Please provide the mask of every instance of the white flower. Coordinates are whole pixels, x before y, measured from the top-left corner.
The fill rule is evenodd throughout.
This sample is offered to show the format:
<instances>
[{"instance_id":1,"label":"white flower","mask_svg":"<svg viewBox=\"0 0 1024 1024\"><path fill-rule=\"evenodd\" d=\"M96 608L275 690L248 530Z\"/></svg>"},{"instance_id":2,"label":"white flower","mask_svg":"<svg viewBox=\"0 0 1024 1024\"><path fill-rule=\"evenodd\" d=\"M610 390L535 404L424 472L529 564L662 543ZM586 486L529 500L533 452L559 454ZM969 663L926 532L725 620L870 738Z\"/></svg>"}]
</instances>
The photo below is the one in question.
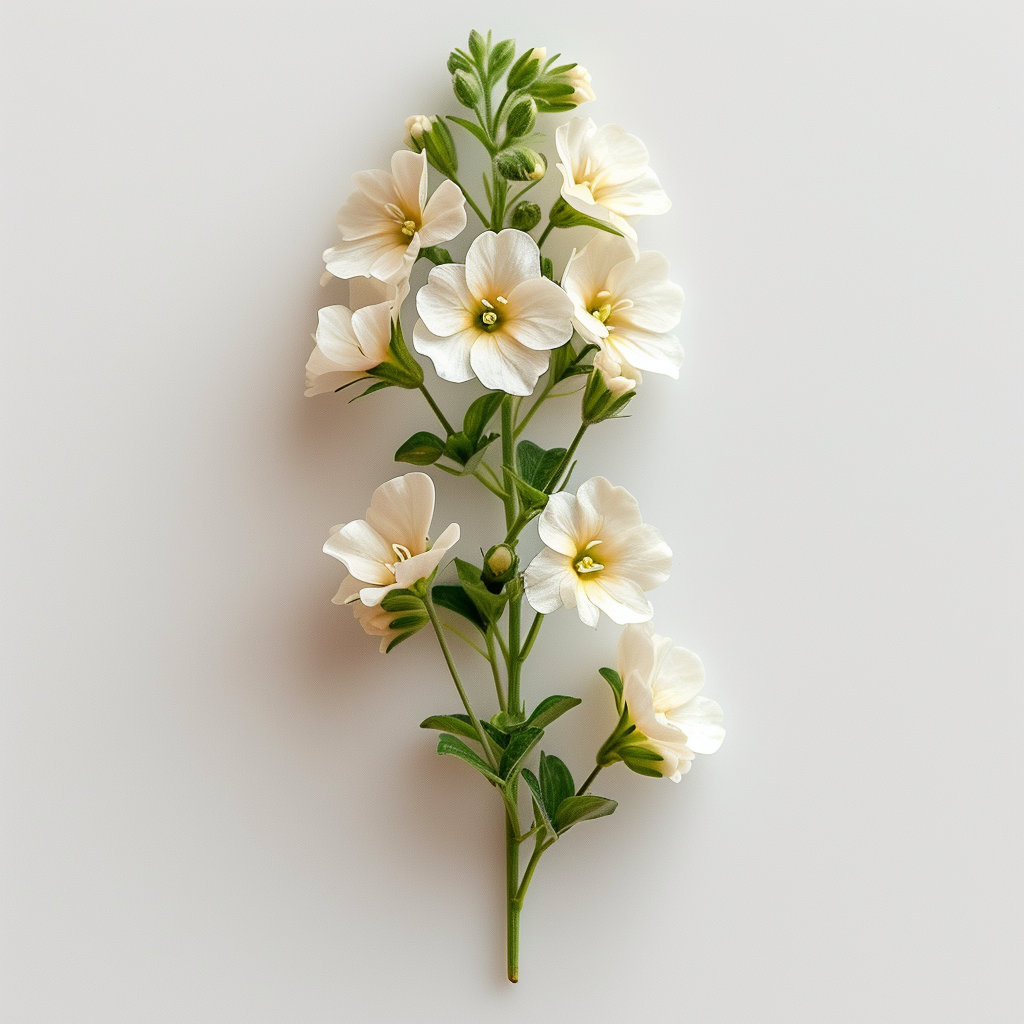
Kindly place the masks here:
<instances>
[{"instance_id":1,"label":"white flower","mask_svg":"<svg viewBox=\"0 0 1024 1024\"><path fill-rule=\"evenodd\" d=\"M562 277L562 286L573 301L576 328L586 341L598 345L607 356L626 369L646 370L678 378L683 352L681 344L670 332L680 321L683 303L683 289L668 280L669 263L661 253L646 250L635 259L627 240L600 231L583 249L572 254Z\"/></svg>"},{"instance_id":2,"label":"white flower","mask_svg":"<svg viewBox=\"0 0 1024 1024\"><path fill-rule=\"evenodd\" d=\"M662 756L662 761L642 761L677 783L688 769L695 753L710 754L719 748L724 738L722 709L716 702L697 695L706 681L703 666L698 656L681 647L673 647L671 639L654 634L649 623L627 626L621 634L618 646L618 669L623 685L623 696L629 718L636 726L636 730L617 751L629 765L629 747L636 746L648 749Z\"/></svg>"},{"instance_id":3,"label":"white flower","mask_svg":"<svg viewBox=\"0 0 1024 1024\"><path fill-rule=\"evenodd\" d=\"M622 487L613 487L604 477L595 477L583 483L574 496L566 492L553 493L539 519L539 534L546 547L532 562L525 573L525 588L528 601L537 612L550 613L561 607L577 608L582 622L595 627L602 611L619 624L648 621L654 610L644 594L668 579L672 553L657 529L642 522L637 500Z\"/></svg>"},{"instance_id":4,"label":"white flower","mask_svg":"<svg viewBox=\"0 0 1024 1024\"><path fill-rule=\"evenodd\" d=\"M336 218L343 242L323 253L327 269L337 277L371 276L381 281L400 282L407 280L421 247L433 246L459 235L466 225L465 203L460 189L451 181L444 181L427 201L427 159L425 154L402 150L392 156L392 174L378 170L360 172L353 176L357 189L344 203Z\"/></svg>"},{"instance_id":5,"label":"white flower","mask_svg":"<svg viewBox=\"0 0 1024 1024\"><path fill-rule=\"evenodd\" d=\"M430 476L416 472L389 480L374 491L365 519L334 527L323 551L345 563L351 575L342 584L333 603L349 603L357 598L367 607L377 607L388 592L397 588L407 588L419 580L431 575L447 551L459 540L460 530L458 524L451 524L431 546L428 536L434 505L434 486ZM365 585L352 594L353 580Z\"/></svg>"},{"instance_id":6,"label":"white flower","mask_svg":"<svg viewBox=\"0 0 1024 1024\"><path fill-rule=\"evenodd\" d=\"M636 232L624 217L665 213L672 205L649 165L649 155L643 143L618 125L605 125L598 129L591 118L574 117L556 130L556 147L561 162L557 164L563 178L561 195L570 206L589 217L608 223L627 239L636 254Z\"/></svg>"},{"instance_id":7,"label":"white flower","mask_svg":"<svg viewBox=\"0 0 1024 1024\"><path fill-rule=\"evenodd\" d=\"M333 603L351 605L356 619L368 635L381 637L379 651L386 654L389 643L401 634L391 627L391 622L402 613L387 612L380 605L370 606L364 605L358 598L360 582L351 576L347 576L337 594Z\"/></svg>"},{"instance_id":8,"label":"white flower","mask_svg":"<svg viewBox=\"0 0 1024 1024\"><path fill-rule=\"evenodd\" d=\"M594 359L593 364L602 375L605 385L612 394L618 397L636 388L638 382L639 374L634 378L626 375L631 368L622 366L604 351L600 351Z\"/></svg>"},{"instance_id":9,"label":"white flower","mask_svg":"<svg viewBox=\"0 0 1024 1024\"><path fill-rule=\"evenodd\" d=\"M336 305L320 309L315 337L316 345L306 365L306 397L334 391L368 375L367 371L388 359L392 320L397 319L402 301L409 291L407 281L398 287L367 279L357 278L350 282L350 307Z\"/></svg>"},{"instance_id":10,"label":"white flower","mask_svg":"<svg viewBox=\"0 0 1024 1024\"><path fill-rule=\"evenodd\" d=\"M417 293L417 308L421 318L414 331L414 347L432 360L439 376L447 381L464 382L475 376L488 388L522 396L530 394L549 363L549 351L565 343L572 336L572 303L562 289L541 275L539 248L529 235L513 228L498 233L484 232L470 245L465 265L445 264L431 270L427 284Z\"/></svg>"},{"instance_id":11,"label":"white flower","mask_svg":"<svg viewBox=\"0 0 1024 1024\"><path fill-rule=\"evenodd\" d=\"M405 126L407 134L406 143L409 147L418 150L422 148L422 138L425 132L431 131L433 127L433 120L425 115L412 115L405 120Z\"/></svg>"},{"instance_id":12,"label":"white flower","mask_svg":"<svg viewBox=\"0 0 1024 1024\"><path fill-rule=\"evenodd\" d=\"M559 101L572 103L577 106L596 99L591 83L592 79L590 74L585 67L577 64L564 75L565 81L574 87L574 93L564 98L558 97Z\"/></svg>"}]
</instances>

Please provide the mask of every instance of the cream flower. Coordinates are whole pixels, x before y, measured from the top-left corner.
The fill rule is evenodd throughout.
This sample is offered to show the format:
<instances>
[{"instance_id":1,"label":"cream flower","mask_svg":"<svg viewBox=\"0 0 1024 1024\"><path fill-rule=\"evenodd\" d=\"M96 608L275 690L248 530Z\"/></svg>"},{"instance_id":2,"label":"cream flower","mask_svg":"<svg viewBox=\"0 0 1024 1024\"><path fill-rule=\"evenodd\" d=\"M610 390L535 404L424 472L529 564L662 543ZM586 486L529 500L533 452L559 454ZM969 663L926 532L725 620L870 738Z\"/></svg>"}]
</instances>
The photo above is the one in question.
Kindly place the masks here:
<instances>
[{"instance_id":1,"label":"cream flower","mask_svg":"<svg viewBox=\"0 0 1024 1024\"><path fill-rule=\"evenodd\" d=\"M509 228L499 233L484 232L470 245L465 265L445 264L431 270L427 284L417 293L417 308L421 318L414 330L414 348L431 359L440 378L462 383L476 376L488 388L522 396L530 394L550 361L549 351L565 343L572 336L572 303L562 289L541 275L539 250L535 241L525 232Z\"/></svg>"},{"instance_id":2,"label":"cream flower","mask_svg":"<svg viewBox=\"0 0 1024 1024\"><path fill-rule=\"evenodd\" d=\"M444 181L427 201L427 159L425 154L402 150L392 156L392 173L378 170L360 172L353 176L357 189L344 203L336 218L343 242L323 253L327 269L337 277L371 276L381 281L398 283L407 280L421 247L434 246L459 234L466 226L465 203L460 189L451 181Z\"/></svg>"},{"instance_id":3,"label":"cream flower","mask_svg":"<svg viewBox=\"0 0 1024 1024\"><path fill-rule=\"evenodd\" d=\"M380 605L370 606L364 605L358 598L358 591L363 585L351 575L345 578L334 600L335 604L347 604L351 606L356 619L368 635L381 637L379 653L387 653L388 645L401 633L391 628L391 622L402 613L387 612Z\"/></svg>"},{"instance_id":4,"label":"cream flower","mask_svg":"<svg viewBox=\"0 0 1024 1024\"><path fill-rule=\"evenodd\" d=\"M563 176L561 195L570 206L589 217L607 223L621 233L630 243L633 253L637 253L635 229L623 218L638 215L660 214L668 211L671 203L649 165L649 156L644 143L617 125L604 125L599 129L591 118L574 117L556 130L556 146L560 161L557 165Z\"/></svg>"},{"instance_id":5,"label":"cream flower","mask_svg":"<svg viewBox=\"0 0 1024 1024\"><path fill-rule=\"evenodd\" d=\"M642 252L635 259L628 241L600 231L583 249L572 254L562 277L562 286L573 301L576 328L586 341L597 345L613 360L626 369L646 370L678 378L683 352L681 344L670 332L680 321L683 303L683 289L668 280L669 268L667 258L655 251Z\"/></svg>"},{"instance_id":6,"label":"cream flower","mask_svg":"<svg viewBox=\"0 0 1024 1024\"><path fill-rule=\"evenodd\" d=\"M432 131L434 121L427 115L412 115L405 120L406 136L406 145L418 151L423 148L422 138L424 133Z\"/></svg>"},{"instance_id":7,"label":"cream flower","mask_svg":"<svg viewBox=\"0 0 1024 1024\"><path fill-rule=\"evenodd\" d=\"M591 84L592 77L585 67L577 64L564 75L566 82L574 87L574 93L566 98L565 102L570 102L577 106L587 102L594 101L596 97Z\"/></svg>"},{"instance_id":8,"label":"cream flower","mask_svg":"<svg viewBox=\"0 0 1024 1024\"><path fill-rule=\"evenodd\" d=\"M365 519L334 527L323 551L345 563L353 579L365 585L355 594L351 593L351 579L346 579L333 600L337 603L349 603L357 599L369 607L377 607L390 590L408 587L432 573L446 553L459 539L460 531L458 524L451 524L431 546L428 536L434 505L434 486L430 476L415 472L389 480L374 491Z\"/></svg>"},{"instance_id":9,"label":"cream flower","mask_svg":"<svg viewBox=\"0 0 1024 1024\"><path fill-rule=\"evenodd\" d=\"M636 729L616 751L628 765L630 747L646 748L661 756L662 761L641 761L676 782L689 770L695 753L710 754L719 748L724 738L722 709L716 702L698 695L705 682L704 666L696 655L682 647L673 647L671 639L654 634L649 623L627 626L621 634L618 646L618 671L622 681L626 713Z\"/></svg>"},{"instance_id":10,"label":"cream flower","mask_svg":"<svg viewBox=\"0 0 1024 1024\"><path fill-rule=\"evenodd\" d=\"M672 553L657 529L642 522L639 507L634 497L622 487L615 487L601 476L583 483L574 496L564 491L552 494L538 521L539 534L546 547L532 562L525 573L526 597L536 612L549 613L563 606L576 609L586 625L596 626L602 611L619 624L648 621L654 610L644 594L668 579Z\"/></svg>"},{"instance_id":11,"label":"cream flower","mask_svg":"<svg viewBox=\"0 0 1024 1024\"><path fill-rule=\"evenodd\" d=\"M632 368L623 366L617 362L605 351L601 351L594 358L593 364L602 375L605 385L614 396L618 397L636 388L640 375L634 370L635 378L627 375Z\"/></svg>"}]
</instances>

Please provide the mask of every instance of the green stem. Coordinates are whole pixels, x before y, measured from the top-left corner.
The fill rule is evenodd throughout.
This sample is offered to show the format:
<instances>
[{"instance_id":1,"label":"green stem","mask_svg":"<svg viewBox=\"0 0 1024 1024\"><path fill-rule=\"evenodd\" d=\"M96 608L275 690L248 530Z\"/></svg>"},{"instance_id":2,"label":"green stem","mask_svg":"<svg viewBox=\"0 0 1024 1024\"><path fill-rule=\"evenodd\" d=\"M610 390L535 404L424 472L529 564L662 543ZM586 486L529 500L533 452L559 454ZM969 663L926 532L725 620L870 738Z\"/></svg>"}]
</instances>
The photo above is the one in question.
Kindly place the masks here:
<instances>
[{"instance_id":1,"label":"green stem","mask_svg":"<svg viewBox=\"0 0 1024 1024\"><path fill-rule=\"evenodd\" d=\"M507 901L507 974L509 981L514 983L518 981L518 963L521 902L517 902L519 883L518 853L519 847L510 817L506 816L506 879Z\"/></svg>"},{"instance_id":2,"label":"green stem","mask_svg":"<svg viewBox=\"0 0 1024 1024\"><path fill-rule=\"evenodd\" d=\"M549 219L549 222L538 241L538 248L542 249L545 242L548 236L555 226Z\"/></svg>"},{"instance_id":3,"label":"green stem","mask_svg":"<svg viewBox=\"0 0 1024 1024\"><path fill-rule=\"evenodd\" d=\"M547 398L557 382L553 380L549 380L542 391L534 401L524 417L515 428L515 436L518 437L525 429L539 408Z\"/></svg>"},{"instance_id":4,"label":"green stem","mask_svg":"<svg viewBox=\"0 0 1024 1024\"><path fill-rule=\"evenodd\" d=\"M513 714L522 714L520 703L520 686L522 659L520 639L522 603L522 595L520 594L509 601L509 620L508 633L509 655L508 706Z\"/></svg>"},{"instance_id":5,"label":"green stem","mask_svg":"<svg viewBox=\"0 0 1024 1024\"><path fill-rule=\"evenodd\" d=\"M598 764L578 790L576 795L581 796L585 794L597 776L604 766Z\"/></svg>"},{"instance_id":6,"label":"green stem","mask_svg":"<svg viewBox=\"0 0 1024 1024\"><path fill-rule=\"evenodd\" d=\"M467 202L476 214L485 228L488 226L489 220L457 177L450 174L449 178L455 183L462 193Z\"/></svg>"},{"instance_id":7,"label":"green stem","mask_svg":"<svg viewBox=\"0 0 1024 1024\"><path fill-rule=\"evenodd\" d=\"M506 496L506 492L487 479L478 469L473 475L477 479L492 493L504 502Z\"/></svg>"},{"instance_id":8,"label":"green stem","mask_svg":"<svg viewBox=\"0 0 1024 1024\"><path fill-rule=\"evenodd\" d=\"M453 681L482 746L484 754L491 768L497 771L497 763L491 745L490 740L476 716L468 699L443 632L442 626L436 612L430 589L429 583L423 600Z\"/></svg>"},{"instance_id":9,"label":"green stem","mask_svg":"<svg viewBox=\"0 0 1024 1024\"><path fill-rule=\"evenodd\" d=\"M558 468L552 477L552 482L550 486L552 489L557 486L558 482L567 469L571 464L572 458L590 424L584 422L577 432L569 448L561 461Z\"/></svg>"},{"instance_id":10,"label":"green stem","mask_svg":"<svg viewBox=\"0 0 1024 1024\"><path fill-rule=\"evenodd\" d=\"M514 473L516 468L514 427L515 417L515 405L516 399L508 395L503 401L501 408L501 434L503 466L509 469ZM518 513L518 496L514 486L510 486L510 482L506 479L505 484L509 492L505 501L506 529L510 530L517 519Z\"/></svg>"},{"instance_id":11,"label":"green stem","mask_svg":"<svg viewBox=\"0 0 1024 1024\"><path fill-rule=\"evenodd\" d=\"M545 844L542 838L539 836L535 848L522 879L515 896L514 901L520 910L533 875L540 858L550 844Z\"/></svg>"},{"instance_id":12,"label":"green stem","mask_svg":"<svg viewBox=\"0 0 1024 1024\"><path fill-rule=\"evenodd\" d=\"M522 648L521 655L521 660L525 661L529 655L540 629L544 617L543 613L536 613Z\"/></svg>"},{"instance_id":13,"label":"green stem","mask_svg":"<svg viewBox=\"0 0 1024 1024\"><path fill-rule=\"evenodd\" d=\"M436 402L430 394L424 383L420 383L419 389L422 393L441 424L449 436L455 433L453 428L445 416Z\"/></svg>"},{"instance_id":14,"label":"green stem","mask_svg":"<svg viewBox=\"0 0 1024 1024\"><path fill-rule=\"evenodd\" d=\"M494 638L495 632L495 627L489 626L485 635L489 659L492 669L492 673L499 707L502 712L507 711L507 704L501 681L496 655Z\"/></svg>"}]
</instances>

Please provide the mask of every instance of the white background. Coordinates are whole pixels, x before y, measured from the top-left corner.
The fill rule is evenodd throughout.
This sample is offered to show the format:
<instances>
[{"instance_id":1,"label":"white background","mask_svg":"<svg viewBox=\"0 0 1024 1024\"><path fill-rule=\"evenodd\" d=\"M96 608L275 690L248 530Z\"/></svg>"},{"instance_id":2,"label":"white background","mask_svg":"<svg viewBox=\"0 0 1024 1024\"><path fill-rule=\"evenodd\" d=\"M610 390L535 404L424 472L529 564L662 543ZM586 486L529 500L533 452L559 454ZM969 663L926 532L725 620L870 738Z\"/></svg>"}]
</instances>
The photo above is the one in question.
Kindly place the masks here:
<instances>
[{"instance_id":1,"label":"white background","mask_svg":"<svg viewBox=\"0 0 1024 1024\"><path fill-rule=\"evenodd\" d=\"M3 445L4 449L4 1020L14 1022L291 1022L650 1018L720 1022L1019 1020L1021 654L1022 89L1019 4L570 4L236 4L206 3L4 3ZM344 570L320 551L330 525L361 516L373 487L397 471L389 453L431 418L417 396L394 391L348 406L341 396L301 397L317 306L344 299L344 286L316 284L352 171L386 164L410 112L455 111L444 65L449 47L487 25L587 65L600 99L584 112L641 135L675 207L640 225L642 244L666 252L687 295L682 380L649 377L628 421L596 428L584 445L579 479L600 472L633 491L676 552L674 577L656 593L656 627L702 655L729 734L678 786L611 769L597 789L621 802L614 817L580 827L545 857L524 911L521 985L503 981L502 823L495 795L416 726L426 714L458 709L436 648L424 633L385 659L331 598ZM604 621L596 635L563 613L541 635L526 691L531 701L552 690L586 698L548 737L580 776L611 723L610 697L595 668L611 663L618 628ZM439 473L438 528L461 519L466 557L499 530L493 499ZM566 404L541 423L540 439L564 441L576 412ZM475 389L438 389L452 408Z\"/></svg>"}]
</instances>

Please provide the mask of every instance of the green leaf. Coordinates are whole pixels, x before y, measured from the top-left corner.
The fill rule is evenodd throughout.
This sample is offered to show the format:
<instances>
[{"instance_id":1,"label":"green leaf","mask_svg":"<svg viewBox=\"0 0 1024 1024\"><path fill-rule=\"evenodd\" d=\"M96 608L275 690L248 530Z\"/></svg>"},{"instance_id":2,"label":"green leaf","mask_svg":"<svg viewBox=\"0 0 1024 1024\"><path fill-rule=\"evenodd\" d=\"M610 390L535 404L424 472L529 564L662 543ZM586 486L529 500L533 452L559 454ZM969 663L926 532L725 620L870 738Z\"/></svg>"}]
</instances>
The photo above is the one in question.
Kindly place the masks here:
<instances>
[{"instance_id":1,"label":"green leaf","mask_svg":"<svg viewBox=\"0 0 1024 1024\"><path fill-rule=\"evenodd\" d=\"M497 622L500 618L505 604L508 598L507 593L493 594L487 589L481 581L481 570L473 564L457 558L455 560L456 570L463 588L484 619L489 622Z\"/></svg>"},{"instance_id":2,"label":"green leaf","mask_svg":"<svg viewBox=\"0 0 1024 1024\"><path fill-rule=\"evenodd\" d=\"M394 456L395 461L408 463L416 465L431 465L445 452L446 442L433 433L426 431L419 431L414 434L399 447Z\"/></svg>"},{"instance_id":3,"label":"green leaf","mask_svg":"<svg viewBox=\"0 0 1024 1024\"><path fill-rule=\"evenodd\" d=\"M535 514L543 509L547 502L549 495L533 486L525 481L506 466L502 466L506 481L506 487L510 486L509 481L522 498L525 511L529 511Z\"/></svg>"},{"instance_id":4,"label":"green leaf","mask_svg":"<svg viewBox=\"0 0 1024 1024\"><path fill-rule=\"evenodd\" d=\"M520 476L524 482L542 491L550 484L551 478L561 463L567 450L563 448L544 449L529 440L522 440L517 447L517 462Z\"/></svg>"},{"instance_id":5,"label":"green leaf","mask_svg":"<svg viewBox=\"0 0 1024 1024\"><path fill-rule=\"evenodd\" d=\"M490 392L478 398L470 405L465 414L462 434L476 446L484 430L499 408L505 396L503 392Z\"/></svg>"},{"instance_id":6,"label":"green leaf","mask_svg":"<svg viewBox=\"0 0 1024 1024\"><path fill-rule=\"evenodd\" d=\"M613 669L606 667L599 669L600 675L607 681L613 692L617 707L621 708L623 689L623 684L619 673Z\"/></svg>"},{"instance_id":7,"label":"green leaf","mask_svg":"<svg viewBox=\"0 0 1024 1024\"><path fill-rule=\"evenodd\" d=\"M554 269L553 261L547 257L541 257L541 266L542 276L553 281Z\"/></svg>"},{"instance_id":8,"label":"green leaf","mask_svg":"<svg viewBox=\"0 0 1024 1024\"><path fill-rule=\"evenodd\" d=\"M458 734L479 742L479 738L467 715L435 715L427 718L420 724L420 728L437 730Z\"/></svg>"},{"instance_id":9,"label":"green leaf","mask_svg":"<svg viewBox=\"0 0 1024 1024\"><path fill-rule=\"evenodd\" d=\"M503 753L499 766L499 773L504 780L513 780L526 757L543 735L543 730L538 728L524 728L513 735Z\"/></svg>"},{"instance_id":10,"label":"green leaf","mask_svg":"<svg viewBox=\"0 0 1024 1024\"><path fill-rule=\"evenodd\" d=\"M543 797L539 781L530 769L523 767L521 774L531 792L537 823L545 825L552 835L557 835L543 802Z\"/></svg>"},{"instance_id":11,"label":"green leaf","mask_svg":"<svg viewBox=\"0 0 1024 1024\"><path fill-rule=\"evenodd\" d=\"M349 400L349 405L356 400L367 396L373 393L395 385L393 385L387 381L379 381L373 384L360 394Z\"/></svg>"},{"instance_id":12,"label":"green leaf","mask_svg":"<svg viewBox=\"0 0 1024 1024\"><path fill-rule=\"evenodd\" d=\"M570 827L580 821L592 819L612 814L617 806L617 802L610 799L592 795L578 796L573 795L563 800L553 818L557 833L562 834Z\"/></svg>"},{"instance_id":13,"label":"green leaf","mask_svg":"<svg viewBox=\"0 0 1024 1024\"><path fill-rule=\"evenodd\" d=\"M509 734L489 722L482 722L482 727L487 734L504 750L508 745L510 738Z\"/></svg>"},{"instance_id":14,"label":"green leaf","mask_svg":"<svg viewBox=\"0 0 1024 1024\"><path fill-rule=\"evenodd\" d=\"M381 602L382 609L388 612L420 611L425 613L425 607L420 597L408 589L395 589L387 593Z\"/></svg>"},{"instance_id":15,"label":"green leaf","mask_svg":"<svg viewBox=\"0 0 1024 1024\"><path fill-rule=\"evenodd\" d=\"M559 758L542 752L540 759L540 785L545 807L550 818L554 821L555 813L564 800L574 795L575 785L570 770Z\"/></svg>"},{"instance_id":16,"label":"green leaf","mask_svg":"<svg viewBox=\"0 0 1024 1024\"><path fill-rule=\"evenodd\" d=\"M582 702L579 698L565 696L553 695L541 701L526 721L525 725L543 729L556 719Z\"/></svg>"},{"instance_id":17,"label":"green leaf","mask_svg":"<svg viewBox=\"0 0 1024 1024\"><path fill-rule=\"evenodd\" d=\"M486 631L487 623L461 585L435 585L432 590L432 595L435 603L452 611L467 619L482 632Z\"/></svg>"},{"instance_id":18,"label":"green leaf","mask_svg":"<svg viewBox=\"0 0 1024 1024\"><path fill-rule=\"evenodd\" d=\"M419 631L418 629L413 629L400 634L389 642L385 649L385 653L390 653L396 646L410 637Z\"/></svg>"},{"instance_id":19,"label":"green leaf","mask_svg":"<svg viewBox=\"0 0 1024 1024\"><path fill-rule=\"evenodd\" d=\"M483 759L456 737L443 732L438 740L437 749L438 754L449 754L460 758L469 764L491 781L500 784L502 780L497 777Z\"/></svg>"},{"instance_id":20,"label":"green leaf","mask_svg":"<svg viewBox=\"0 0 1024 1024\"><path fill-rule=\"evenodd\" d=\"M507 39L497 43L493 48L490 54L487 65L487 73L489 81L494 82L502 75L512 62L515 56L515 39Z\"/></svg>"},{"instance_id":21,"label":"green leaf","mask_svg":"<svg viewBox=\"0 0 1024 1024\"><path fill-rule=\"evenodd\" d=\"M418 256L426 258L436 265L440 265L449 264L454 262L448 250L438 246L422 247Z\"/></svg>"},{"instance_id":22,"label":"green leaf","mask_svg":"<svg viewBox=\"0 0 1024 1024\"><path fill-rule=\"evenodd\" d=\"M469 37L468 44L470 53L482 72L484 69L484 64L487 53L487 49L485 41L482 35L477 30L472 30Z\"/></svg>"},{"instance_id":23,"label":"green leaf","mask_svg":"<svg viewBox=\"0 0 1024 1024\"><path fill-rule=\"evenodd\" d=\"M493 146L485 131L478 125L463 118L452 115L447 115L449 121L453 121L474 135L490 154L495 152Z\"/></svg>"}]
</instances>

